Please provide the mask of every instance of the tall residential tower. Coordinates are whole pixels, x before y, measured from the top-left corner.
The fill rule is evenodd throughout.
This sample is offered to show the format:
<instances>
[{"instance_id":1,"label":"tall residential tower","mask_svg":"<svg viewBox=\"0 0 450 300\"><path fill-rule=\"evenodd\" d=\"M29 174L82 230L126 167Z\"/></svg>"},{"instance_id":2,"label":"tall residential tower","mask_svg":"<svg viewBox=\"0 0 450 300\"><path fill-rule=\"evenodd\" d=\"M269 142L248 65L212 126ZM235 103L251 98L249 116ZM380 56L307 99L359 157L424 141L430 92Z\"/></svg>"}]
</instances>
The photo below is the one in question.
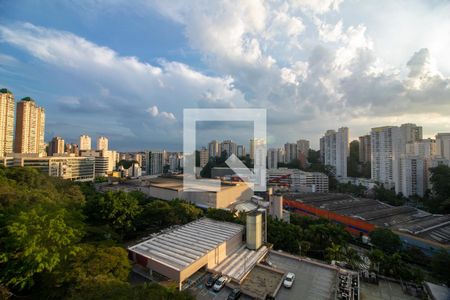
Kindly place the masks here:
<instances>
[{"instance_id":1,"label":"tall residential tower","mask_svg":"<svg viewBox=\"0 0 450 300\"><path fill-rule=\"evenodd\" d=\"M44 108L38 107L33 99L29 97L25 97L21 101L17 103L16 125L15 129L14 152L17 153L29 153L42 154L45 150L44 138L45 126L45 113Z\"/></svg>"},{"instance_id":2,"label":"tall residential tower","mask_svg":"<svg viewBox=\"0 0 450 300\"><path fill-rule=\"evenodd\" d=\"M0 89L0 157L4 157L8 154L13 152L13 143L14 121L14 111L15 107L14 98L13 94L7 89Z\"/></svg>"}]
</instances>

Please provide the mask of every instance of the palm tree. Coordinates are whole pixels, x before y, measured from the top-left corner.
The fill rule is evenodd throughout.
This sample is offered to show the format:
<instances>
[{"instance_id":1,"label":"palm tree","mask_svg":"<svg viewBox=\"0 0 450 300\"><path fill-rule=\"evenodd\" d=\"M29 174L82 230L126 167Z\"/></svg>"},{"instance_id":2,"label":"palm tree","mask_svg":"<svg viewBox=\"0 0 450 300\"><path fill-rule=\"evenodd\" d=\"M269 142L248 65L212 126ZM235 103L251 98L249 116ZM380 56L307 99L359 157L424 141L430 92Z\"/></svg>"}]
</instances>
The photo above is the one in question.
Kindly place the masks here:
<instances>
[{"instance_id":1,"label":"palm tree","mask_svg":"<svg viewBox=\"0 0 450 300\"><path fill-rule=\"evenodd\" d=\"M350 247L347 247L345 251L345 261L355 270L359 268L357 268L362 262L362 260L358 252L354 249Z\"/></svg>"},{"instance_id":2,"label":"palm tree","mask_svg":"<svg viewBox=\"0 0 450 300\"><path fill-rule=\"evenodd\" d=\"M325 252L326 254L325 255L328 261L342 261L344 257L344 253L343 249L340 245L332 243L330 247L326 248Z\"/></svg>"}]
</instances>

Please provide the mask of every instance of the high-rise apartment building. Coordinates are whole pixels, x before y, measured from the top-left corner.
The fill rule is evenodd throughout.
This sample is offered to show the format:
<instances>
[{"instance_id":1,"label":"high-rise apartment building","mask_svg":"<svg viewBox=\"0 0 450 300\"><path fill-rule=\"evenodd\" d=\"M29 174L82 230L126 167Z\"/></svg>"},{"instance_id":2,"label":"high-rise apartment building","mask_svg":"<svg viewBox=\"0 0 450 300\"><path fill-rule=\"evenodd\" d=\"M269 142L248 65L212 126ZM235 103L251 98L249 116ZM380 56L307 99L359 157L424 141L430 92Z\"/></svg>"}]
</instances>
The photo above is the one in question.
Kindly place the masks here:
<instances>
[{"instance_id":1,"label":"high-rise apartment building","mask_svg":"<svg viewBox=\"0 0 450 300\"><path fill-rule=\"evenodd\" d=\"M208 163L209 159L209 150L204 147L202 147L199 152L200 156L200 167L203 168Z\"/></svg>"},{"instance_id":2,"label":"high-rise apartment building","mask_svg":"<svg viewBox=\"0 0 450 300\"><path fill-rule=\"evenodd\" d=\"M48 156L52 156L56 154L64 154L65 152L65 144L64 139L63 139L60 137L54 137L50 142L48 148L48 153L47 151Z\"/></svg>"},{"instance_id":3,"label":"high-rise apartment building","mask_svg":"<svg viewBox=\"0 0 450 300\"><path fill-rule=\"evenodd\" d=\"M237 156L240 157L245 157L246 155L246 150L244 146L242 145L237 145Z\"/></svg>"},{"instance_id":4,"label":"high-rise apartment building","mask_svg":"<svg viewBox=\"0 0 450 300\"><path fill-rule=\"evenodd\" d=\"M86 151L91 150L91 137L85 134L80 136L80 140L79 147L80 151Z\"/></svg>"},{"instance_id":5,"label":"high-rise apartment building","mask_svg":"<svg viewBox=\"0 0 450 300\"><path fill-rule=\"evenodd\" d=\"M409 197L415 195L422 197L424 196L428 186L428 165L429 161L425 158L420 156L410 155L403 155L400 159L400 173L401 175L398 184L399 185L398 189L405 197Z\"/></svg>"},{"instance_id":6,"label":"high-rise apartment building","mask_svg":"<svg viewBox=\"0 0 450 300\"><path fill-rule=\"evenodd\" d=\"M267 167L269 169L277 169L278 167L279 149L273 148L272 148L268 150L267 159L268 160Z\"/></svg>"},{"instance_id":7,"label":"high-rise apartment building","mask_svg":"<svg viewBox=\"0 0 450 300\"><path fill-rule=\"evenodd\" d=\"M297 149L298 153L303 155L305 158L309 158L308 157L310 146L310 142L307 140L301 139L297 141Z\"/></svg>"},{"instance_id":8,"label":"high-rise apartment building","mask_svg":"<svg viewBox=\"0 0 450 300\"><path fill-rule=\"evenodd\" d=\"M14 121L14 115L15 107L14 96L9 90L5 89L0 89L0 157L4 157L8 154L13 153L13 143Z\"/></svg>"},{"instance_id":9,"label":"high-rise apartment building","mask_svg":"<svg viewBox=\"0 0 450 300\"><path fill-rule=\"evenodd\" d=\"M208 147L209 157L216 157L220 156L219 144L215 139L208 144Z\"/></svg>"},{"instance_id":10,"label":"high-rise apartment building","mask_svg":"<svg viewBox=\"0 0 450 300\"><path fill-rule=\"evenodd\" d=\"M146 174L149 175L158 175L163 173L164 169L164 152L166 151L146 151Z\"/></svg>"},{"instance_id":11,"label":"high-rise apartment building","mask_svg":"<svg viewBox=\"0 0 450 300\"><path fill-rule=\"evenodd\" d=\"M33 99L29 97L25 97L21 101L17 103L16 124L15 131L14 148L14 152L28 154L32 153L43 154L45 151L44 135L45 131L45 113L44 108L38 107Z\"/></svg>"},{"instance_id":12,"label":"high-rise apartment building","mask_svg":"<svg viewBox=\"0 0 450 300\"><path fill-rule=\"evenodd\" d=\"M369 135L359 136L359 161L363 163L366 163L371 161L371 136Z\"/></svg>"},{"instance_id":13,"label":"high-rise apartment building","mask_svg":"<svg viewBox=\"0 0 450 300\"><path fill-rule=\"evenodd\" d=\"M108 138L104 137L105 136L101 136L97 138L97 150L100 151L104 150L107 151L108 149Z\"/></svg>"},{"instance_id":14,"label":"high-rise apartment building","mask_svg":"<svg viewBox=\"0 0 450 300\"><path fill-rule=\"evenodd\" d=\"M383 183L394 184L396 193L400 193L403 173L401 171L401 157L406 154L408 143L414 143L422 139L422 127L411 124L404 124L399 127L395 126L389 126L374 128L372 128L371 135L371 140L372 162L371 167L372 179Z\"/></svg>"},{"instance_id":15,"label":"high-rise apartment building","mask_svg":"<svg viewBox=\"0 0 450 300\"><path fill-rule=\"evenodd\" d=\"M79 148L77 144L72 144L66 143L65 146L65 152L69 154L74 154L76 156L80 155L79 154Z\"/></svg>"},{"instance_id":16,"label":"high-rise apartment building","mask_svg":"<svg viewBox=\"0 0 450 300\"><path fill-rule=\"evenodd\" d=\"M339 128L337 132L334 130L328 130L322 138L321 141L321 157L323 157L324 165L332 166L335 170L335 175L338 177L347 177L347 159L349 155L349 130L346 126L341 128Z\"/></svg>"},{"instance_id":17,"label":"high-rise apartment building","mask_svg":"<svg viewBox=\"0 0 450 300\"><path fill-rule=\"evenodd\" d=\"M284 158L284 162L286 163L290 163L292 160L297 159L297 144L295 143L286 143L284 146L284 154L285 152Z\"/></svg>"},{"instance_id":18,"label":"high-rise apartment building","mask_svg":"<svg viewBox=\"0 0 450 300\"><path fill-rule=\"evenodd\" d=\"M225 140L221 143L220 148L221 152L226 152L226 156L228 157L232 155L233 154L237 155L237 145L231 140Z\"/></svg>"},{"instance_id":19,"label":"high-rise apartment building","mask_svg":"<svg viewBox=\"0 0 450 300\"><path fill-rule=\"evenodd\" d=\"M436 156L437 152L436 148L436 140L430 139L423 139L415 142L409 143L406 144L406 154L408 155L417 156L428 159L432 157Z\"/></svg>"},{"instance_id":20,"label":"high-rise apartment building","mask_svg":"<svg viewBox=\"0 0 450 300\"><path fill-rule=\"evenodd\" d=\"M450 133L438 133L436 136L436 154L441 157L450 160Z\"/></svg>"}]
</instances>

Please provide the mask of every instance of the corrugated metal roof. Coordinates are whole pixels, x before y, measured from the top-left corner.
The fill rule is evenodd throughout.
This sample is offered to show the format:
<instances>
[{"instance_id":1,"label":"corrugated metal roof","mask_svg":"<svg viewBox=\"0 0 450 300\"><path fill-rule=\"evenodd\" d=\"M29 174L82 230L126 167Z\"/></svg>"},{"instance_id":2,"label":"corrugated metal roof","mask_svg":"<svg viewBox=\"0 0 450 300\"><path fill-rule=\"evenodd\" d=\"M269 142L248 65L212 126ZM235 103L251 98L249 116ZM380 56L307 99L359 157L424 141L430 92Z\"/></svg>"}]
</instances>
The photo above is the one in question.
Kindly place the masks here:
<instances>
[{"instance_id":1,"label":"corrugated metal roof","mask_svg":"<svg viewBox=\"0 0 450 300\"><path fill-rule=\"evenodd\" d=\"M164 233L150 239L128 248L130 250L146 257L152 259L179 271L182 270L224 242L228 240L240 232L244 230L244 226L232 223L215 221L207 218L203 218L180 227L172 231Z\"/></svg>"}]
</instances>

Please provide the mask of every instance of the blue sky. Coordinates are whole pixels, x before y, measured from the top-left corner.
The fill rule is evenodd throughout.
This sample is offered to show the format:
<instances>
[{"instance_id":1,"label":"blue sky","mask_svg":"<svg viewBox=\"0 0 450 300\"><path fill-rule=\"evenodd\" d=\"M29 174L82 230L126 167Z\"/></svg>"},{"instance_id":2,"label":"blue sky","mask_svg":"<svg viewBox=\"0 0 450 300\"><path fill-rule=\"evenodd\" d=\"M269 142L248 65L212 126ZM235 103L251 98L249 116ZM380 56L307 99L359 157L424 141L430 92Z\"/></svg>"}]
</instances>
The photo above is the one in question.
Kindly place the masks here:
<instances>
[{"instance_id":1,"label":"blue sky","mask_svg":"<svg viewBox=\"0 0 450 300\"><path fill-rule=\"evenodd\" d=\"M29 95L47 110L46 141L57 134L74 143L81 134L109 136L111 146L120 150L136 150L148 148L182 150L182 108L202 107L262 107L268 110L269 147L303 138L310 139L313 147L317 147L319 137L327 129L348 126L352 137L368 133L371 127L412 122L422 125L426 136L450 130L450 19L450 5L448 1L405 0L393 1L322 0L262 1L164 1L137 0L24 1L0 1L0 86L12 90L17 100ZM197 136L201 143L213 138L222 139L229 137L246 144L251 130L240 128L205 126Z\"/></svg>"}]
</instances>

